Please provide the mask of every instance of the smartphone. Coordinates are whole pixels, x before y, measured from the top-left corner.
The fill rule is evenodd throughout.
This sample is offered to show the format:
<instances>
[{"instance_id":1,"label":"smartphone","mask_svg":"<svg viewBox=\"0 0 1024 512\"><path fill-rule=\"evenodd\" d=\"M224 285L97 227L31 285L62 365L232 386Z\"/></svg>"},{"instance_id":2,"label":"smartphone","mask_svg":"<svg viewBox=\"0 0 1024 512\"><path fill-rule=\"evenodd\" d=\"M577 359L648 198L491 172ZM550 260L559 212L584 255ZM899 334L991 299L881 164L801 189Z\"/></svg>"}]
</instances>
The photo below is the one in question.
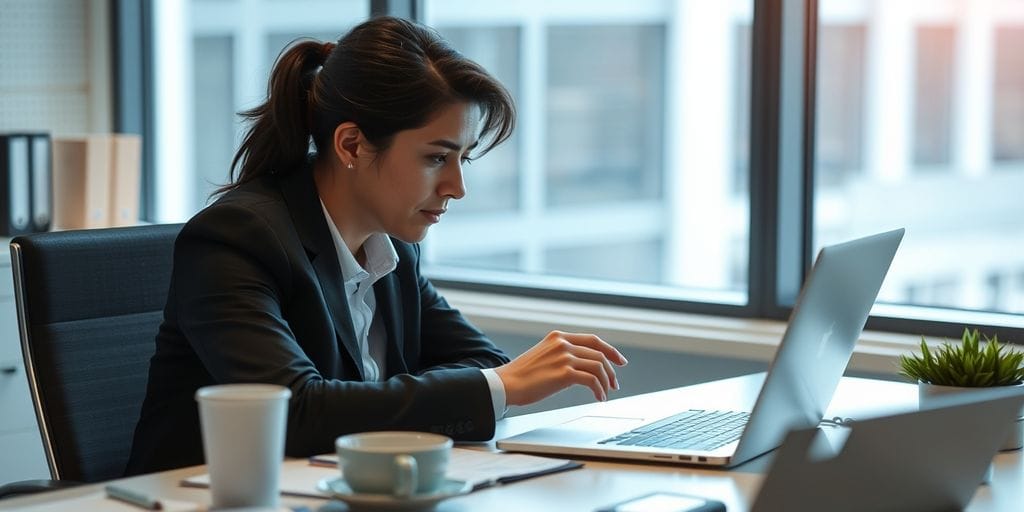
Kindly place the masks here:
<instances>
[{"instance_id":1,"label":"smartphone","mask_svg":"<svg viewBox=\"0 0 1024 512\"><path fill-rule=\"evenodd\" d=\"M665 492L654 492L601 508L594 512L726 512L726 507L722 502L701 497Z\"/></svg>"}]
</instances>

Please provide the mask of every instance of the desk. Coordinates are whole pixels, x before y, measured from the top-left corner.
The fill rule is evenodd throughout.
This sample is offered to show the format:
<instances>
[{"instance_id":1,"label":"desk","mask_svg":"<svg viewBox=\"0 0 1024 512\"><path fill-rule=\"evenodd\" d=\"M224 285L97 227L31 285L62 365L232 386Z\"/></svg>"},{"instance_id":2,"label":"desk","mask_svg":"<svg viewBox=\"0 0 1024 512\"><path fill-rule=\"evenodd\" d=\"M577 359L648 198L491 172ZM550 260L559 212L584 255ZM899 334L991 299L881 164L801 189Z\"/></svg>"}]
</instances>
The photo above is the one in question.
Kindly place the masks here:
<instances>
[{"instance_id":1,"label":"desk","mask_svg":"<svg viewBox=\"0 0 1024 512\"><path fill-rule=\"evenodd\" d=\"M585 468L484 490L441 503L437 511L587 511L650 491L667 490L706 496L724 501L730 512L747 511L756 495L771 454L754 459L731 470L707 469L649 463L629 463L587 460ZM765 377L760 373L610 401L617 408L647 407L658 409L662 404L675 402L698 406L750 407ZM826 415L859 418L916 409L916 389L915 385L857 378L844 378ZM1020 451L997 454L991 486L980 486L968 509L972 511L1000 511L1019 510L1024 500L1024 463ZM157 497L208 503L210 494L204 489L182 488L178 484L182 479L205 472L203 465L120 480L124 486L146 492ZM594 406L590 404L510 418L498 423L497 438L507 437L530 429L572 419ZM78 488L0 502L0 509L16 508L39 503L54 503L60 500L97 492L101 485ZM321 500L286 496L281 500L284 505L306 505L315 509L327 502ZM285 464L306 464L301 460L290 460Z\"/></svg>"}]
</instances>

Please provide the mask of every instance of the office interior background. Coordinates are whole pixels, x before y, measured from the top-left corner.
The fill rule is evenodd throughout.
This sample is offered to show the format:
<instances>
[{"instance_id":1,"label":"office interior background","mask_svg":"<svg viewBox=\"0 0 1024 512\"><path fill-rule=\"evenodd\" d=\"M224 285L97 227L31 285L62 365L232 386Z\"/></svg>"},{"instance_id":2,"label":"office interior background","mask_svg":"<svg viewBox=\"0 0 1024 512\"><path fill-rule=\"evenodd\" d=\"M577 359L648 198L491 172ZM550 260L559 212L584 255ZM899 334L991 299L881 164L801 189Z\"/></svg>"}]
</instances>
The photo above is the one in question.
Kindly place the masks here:
<instances>
[{"instance_id":1,"label":"office interior background","mask_svg":"<svg viewBox=\"0 0 1024 512\"><path fill-rule=\"evenodd\" d=\"M806 1L604 0L514 1L422 0L415 14L502 80L517 101L521 119L513 139L466 169L467 194L424 241L428 274L454 294L483 291L499 309L505 296L593 306L625 323L637 309L746 321L706 320L739 331L751 325L778 334L813 253L823 245L898 227L908 229L868 327L907 336L957 336L964 326L975 326L1024 343L1024 180L1024 0L834 0ZM225 180L243 128L236 113L262 101L270 67L283 47L298 36L334 39L370 15L375 3L367 0L157 0L139 3L148 23L124 26L124 2L100 0L0 0L0 130L45 130L57 135L125 130L125 119L135 119L144 136L145 221L180 223L207 204L212 191ZM629 326L606 328L633 350L625 383L638 392L763 369L772 349L750 354L673 348L670 341L630 347ZM789 25L778 49L765 48L756 28L768 5L794 4L814 22L806 40ZM509 329L494 337L515 354L537 339L530 330ZM575 391L543 407L588 399ZM130 97L124 83L141 84L141 98ZM124 58L134 54L140 66L123 68ZM816 57L808 64L801 59L808 46ZM787 72L794 68L808 74L794 80ZM896 367L872 372L895 377ZM554 329L562 318L544 317Z\"/></svg>"}]
</instances>

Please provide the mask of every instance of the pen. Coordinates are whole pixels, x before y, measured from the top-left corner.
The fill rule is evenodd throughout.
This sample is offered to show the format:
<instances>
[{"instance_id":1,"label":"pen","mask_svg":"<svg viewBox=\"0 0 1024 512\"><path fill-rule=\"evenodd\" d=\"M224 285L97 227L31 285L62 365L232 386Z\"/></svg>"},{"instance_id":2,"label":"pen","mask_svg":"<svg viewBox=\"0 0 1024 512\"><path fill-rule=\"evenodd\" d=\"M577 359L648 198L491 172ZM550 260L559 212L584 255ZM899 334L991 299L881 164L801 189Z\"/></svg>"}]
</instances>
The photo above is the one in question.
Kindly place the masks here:
<instances>
[{"instance_id":1,"label":"pen","mask_svg":"<svg viewBox=\"0 0 1024 512\"><path fill-rule=\"evenodd\" d=\"M157 500L152 498L145 494L113 485L106 485L105 490L108 497L114 499L129 503L148 510L163 510L162 504Z\"/></svg>"}]
</instances>

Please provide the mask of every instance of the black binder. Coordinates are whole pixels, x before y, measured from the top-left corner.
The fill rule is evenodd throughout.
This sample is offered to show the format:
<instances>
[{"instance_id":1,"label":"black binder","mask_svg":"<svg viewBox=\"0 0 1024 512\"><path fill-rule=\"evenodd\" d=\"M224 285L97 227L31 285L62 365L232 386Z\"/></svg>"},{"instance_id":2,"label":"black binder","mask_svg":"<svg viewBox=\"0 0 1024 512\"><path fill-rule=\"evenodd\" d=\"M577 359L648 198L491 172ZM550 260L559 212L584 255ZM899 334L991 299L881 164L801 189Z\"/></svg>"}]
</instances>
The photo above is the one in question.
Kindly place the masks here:
<instances>
[{"instance_id":1,"label":"black binder","mask_svg":"<svg viewBox=\"0 0 1024 512\"><path fill-rule=\"evenodd\" d=\"M0 133L0 236L9 236L49 230L52 214L51 196L52 180L50 138L48 133Z\"/></svg>"}]
</instances>

